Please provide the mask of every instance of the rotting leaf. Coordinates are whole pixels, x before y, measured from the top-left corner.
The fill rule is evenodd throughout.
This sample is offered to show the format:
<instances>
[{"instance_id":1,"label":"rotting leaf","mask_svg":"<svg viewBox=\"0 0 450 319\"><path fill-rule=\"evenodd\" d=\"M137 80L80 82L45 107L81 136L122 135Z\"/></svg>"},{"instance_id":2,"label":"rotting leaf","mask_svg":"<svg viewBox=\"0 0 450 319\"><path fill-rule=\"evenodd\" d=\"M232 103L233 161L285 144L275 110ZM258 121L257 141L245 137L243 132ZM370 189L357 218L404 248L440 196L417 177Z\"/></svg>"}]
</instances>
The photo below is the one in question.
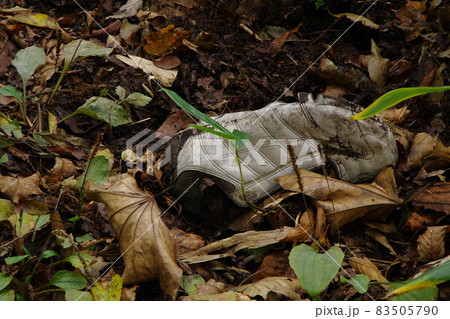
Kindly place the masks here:
<instances>
[{"instance_id":1,"label":"rotting leaf","mask_svg":"<svg viewBox=\"0 0 450 319\"><path fill-rule=\"evenodd\" d=\"M421 206L425 208L446 213L448 215L450 215L450 204L449 200L450 188L450 183L445 182L437 183L415 196L412 202L414 206Z\"/></svg>"},{"instance_id":2,"label":"rotting leaf","mask_svg":"<svg viewBox=\"0 0 450 319\"><path fill-rule=\"evenodd\" d=\"M237 251L246 248L250 248L250 249L263 247L272 244L277 243L284 239L289 234L292 229L291 227L284 227L281 229L266 231L250 231L236 234L230 237L220 240L214 242L195 251L179 256L182 261L192 264L204 262L230 256ZM227 249L223 252L210 255L210 253L219 251Z\"/></svg>"},{"instance_id":3,"label":"rotting leaf","mask_svg":"<svg viewBox=\"0 0 450 319\"><path fill-rule=\"evenodd\" d=\"M120 301L121 297L122 287L122 278L117 273L107 285L109 287L103 287L102 282L98 281L95 284L91 289L93 300L98 301Z\"/></svg>"},{"instance_id":4,"label":"rotting leaf","mask_svg":"<svg viewBox=\"0 0 450 319\"><path fill-rule=\"evenodd\" d=\"M371 38L371 52L372 54L369 59L368 66L368 70L371 80L375 82L379 87L383 87L386 82L386 76L389 66L389 59L383 58L381 55L380 50L377 46L375 42Z\"/></svg>"},{"instance_id":5,"label":"rotting leaf","mask_svg":"<svg viewBox=\"0 0 450 319\"><path fill-rule=\"evenodd\" d=\"M445 251L445 237L447 226L434 226L430 227L427 227L425 233L420 236L417 240L417 248L419 255L420 261L426 261L424 262L432 261L438 259L444 255Z\"/></svg>"},{"instance_id":6,"label":"rotting leaf","mask_svg":"<svg viewBox=\"0 0 450 319\"><path fill-rule=\"evenodd\" d=\"M363 217L374 219L375 218L383 219L397 206L401 203L401 199L393 195L392 193L376 183L368 184L353 184L322 175L299 168L299 172L303 183L303 193L317 200L317 205L324 209L327 213L327 221L333 229L337 228ZM291 174L274 179L286 190L301 192L296 174ZM391 168L387 168L379 174L385 174L388 172L387 176L394 174ZM388 178L388 182L394 179Z\"/></svg>"},{"instance_id":7,"label":"rotting leaf","mask_svg":"<svg viewBox=\"0 0 450 319\"><path fill-rule=\"evenodd\" d=\"M268 277L253 283L237 287L236 291L243 293L251 297L261 296L265 300L267 300L269 293L273 292L281 294L293 300L298 300L301 298L297 292L301 289L300 282L296 279L285 277Z\"/></svg>"},{"instance_id":8,"label":"rotting leaf","mask_svg":"<svg viewBox=\"0 0 450 319\"><path fill-rule=\"evenodd\" d=\"M87 185L86 198L101 202L106 205L109 221L118 236L120 248L124 258L125 268L123 275L123 284L128 285L153 280L159 280L164 291L175 298L181 282L182 270L177 266L176 251L176 242L164 222L160 219L161 211L153 197L143 191L138 187L134 178L127 174L122 174L118 180L107 189L99 188L89 181Z\"/></svg>"},{"instance_id":9,"label":"rotting leaf","mask_svg":"<svg viewBox=\"0 0 450 319\"><path fill-rule=\"evenodd\" d=\"M147 53L152 54L158 56L164 56L178 48L182 43L182 39L188 39L190 32L184 30L176 31L174 25L170 25L156 32L150 32L147 36L147 44L143 47Z\"/></svg>"}]
</instances>

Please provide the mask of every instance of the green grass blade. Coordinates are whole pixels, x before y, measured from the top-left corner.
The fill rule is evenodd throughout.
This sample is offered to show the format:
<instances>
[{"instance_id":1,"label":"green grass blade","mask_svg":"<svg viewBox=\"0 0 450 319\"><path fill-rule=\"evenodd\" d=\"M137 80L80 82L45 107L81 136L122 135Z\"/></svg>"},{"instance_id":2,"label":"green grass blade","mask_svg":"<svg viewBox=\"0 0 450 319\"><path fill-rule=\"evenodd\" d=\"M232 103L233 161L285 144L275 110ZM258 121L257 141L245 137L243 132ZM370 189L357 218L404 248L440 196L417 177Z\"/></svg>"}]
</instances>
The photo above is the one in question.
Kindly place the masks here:
<instances>
[{"instance_id":1,"label":"green grass blade","mask_svg":"<svg viewBox=\"0 0 450 319\"><path fill-rule=\"evenodd\" d=\"M228 140L235 140L236 138L237 137L232 134L230 134L224 133L220 131L214 130L208 127L203 126L195 124L190 124L190 126L203 131L214 134Z\"/></svg>"},{"instance_id":2,"label":"green grass blade","mask_svg":"<svg viewBox=\"0 0 450 319\"><path fill-rule=\"evenodd\" d=\"M446 91L450 90L450 86L442 86L440 87L422 87L402 88L393 90L383 95L362 111L351 118L351 119L356 120L361 120L375 115L386 109L387 109L403 101L413 97L429 93Z\"/></svg>"},{"instance_id":3,"label":"green grass blade","mask_svg":"<svg viewBox=\"0 0 450 319\"><path fill-rule=\"evenodd\" d=\"M450 280L450 260L423 274L411 280L406 281L401 287L396 289L389 294L386 298L403 294L412 291L426 288L431 287Z\"/></svg>"},{"instance_id":4,"label":"green grass blade","mask_svg":"<svg viewBox=\"0 0 450 319\"><path fill-rule=\"evenodd\" d=\"M198 119L212 126L218 130L222 132L231 136L233 135L230 131L223 127L222 125L215 121L211 118L200 111L190 104L180 96L176 93L168 89L162 88L161 90L165 92L167 94L181 107L189 113ZM232 138L235 139L235 137Z\"/></svg>"}]
</instances>

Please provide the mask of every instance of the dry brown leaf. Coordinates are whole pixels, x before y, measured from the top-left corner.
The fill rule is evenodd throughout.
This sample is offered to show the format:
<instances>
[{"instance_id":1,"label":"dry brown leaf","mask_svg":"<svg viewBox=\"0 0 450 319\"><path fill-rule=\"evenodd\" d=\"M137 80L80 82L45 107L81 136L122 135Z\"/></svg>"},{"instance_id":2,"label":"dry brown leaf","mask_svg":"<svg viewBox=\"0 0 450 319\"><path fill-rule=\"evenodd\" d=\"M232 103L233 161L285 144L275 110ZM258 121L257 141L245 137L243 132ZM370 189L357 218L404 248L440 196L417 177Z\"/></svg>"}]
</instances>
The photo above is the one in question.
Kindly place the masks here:
<instances>
[{"instance_id":1,"label":"dry brown leaf","mask_svg":"<svg viewBox=\"0 0 450 319\"><path fill-rule=\"evenodd\" d=\"M272 41L270 45L271 47L272 53L275 54L279 52L288 38L293 34L298 31L298 30L302 24L300 24L295 27L295 28L283 33Z\"/></svg>"},{"instance_id":2,"label":"dry brown leaf","mask_svg":"<svg viewBox=\"0 0 450 319\"><path fill-rule=\"evenodd\" d=\"M420 206L437 211L444 212L447 214L450 214L450 200L449 202L450 194L450 183L445 182L441 182L435 184L424 191L420 193L413 199L412 203L416 206Z\"/></svg>"},{"instance_id":3,"label":"dry brown leaf","mask_svg":"<svg viewBox=\"0 0 450 319\"><path fill-rule=\"evenodd\" d=\"M205 245L205 240L200 236L193 233L188 233L178 228L175 227L170 230L176 239L177 243L177 255L180 255L189 252L197 250Z\"/></svg>"},{"instance_id":4,"label":"dry brown leaf","mask_svg":"<svg viewBox=\"0 0 450 319\"><path fill-rule=\"evenodd\" d=\"M405 6L395 11L395 16L402 22L398 27L403 30L407 31L406 41L411 41L415 39L419 36L421 31L426 27L426 21L427 17L422 13L427 10L425 1L407 1Z\"/></svg>"},{"instance_id":5,"label":"dry brown leaf","mask_svg":"<svg viewBox=\"0 0 450 319\"><path fill-rule=\"evenodd\" d=\"M371 237L377 241L379 243L385 247L390 251L393 256L397 256L397 254L396 252L390 244L386 236L379 231L374 229L369 228L365 230L365 234Z\"/></svg>"},{"instance_id":6,"label":"dry brown leaf","mask_svg":"<svg viewBox=\"0 0 450 319\"><path fill-rule=\"evenodd\" d=\"M45 179L48 184L56 183L66 178L77 174L77 170L81 168L77 166L67 159L66 158L56 157L54 167L50 170L49 175L45 176Z\"/></svg>"},{"instance_id":7,"label":"dry brown leaf","mask_svg":"<svg viewBox=\"0 0 450 319\"><path fill-rule=\"evenodd\" d=\"M210 278L205 284L201 285L196 285L197 291L196 293L185 297L181 297L180 300L187 301L247 301L252 300L246 295L238 292L232 291L228 291L226 286L223 282L218 282Z\"/></svg>"},{"instance_id":8,"label":"dry brown leaf","mask_svg":"<svg viewBox=\"0 0 450 319\"><path fill-rule=\"evenodd\" d=\"M351 257L350 259L349 257L349 262L353 269L359 274L363 274L367 276L371 281L385 282L389 282L388 281L381 273L378 269L375 264L372 263L368 258L364 257L363 258L357 257ZM381 285L387 290L389 290L390 285Z\"/></svg>"},{"instance_id":9,"label":"dry brown leaf","mask_svg":"<svg viewBox=\"0 0 450 319\"><path fill-rule=\"evenodd\" d=\"M445 237L447 226L434 226L432 227L427 227L425 233L420 236L417 240L418 245L417 248L419 255L420 261L427 262L436 260L443 256L445 252Z\"/></svg>"},{"instance_id":10,"label":"dry brown leaf","mask_svg":"<svg viewBox=\"0 0 450 319\"><path fill-rule=\"evenodd\" d=\"M86 194L87 199L101 202L106 205L109 221L119 239L120 250L124 256L125 270L123 276L123 285L128 285L158 279L163 290L174 298L181 283L182 270L177 266L176 251L176 241L160 217L161 212L154 198L140 189L137 185L135 179L127 174L122 174L119 179L106 190L95 186L92 182L88 183Z\"/></svg>"},{"instance_id":11,"label":"dry brown leaf","mask_svg":"<svg viewBox=\"0 0 450 319\"><path fill-rule=\"evenodd\" d=\"M288 241L292 242L296 241L301 242L311 242L314 237L313 230L315 228L316 220L316 214L311 206L307 211L303 213L298 224L286 237L283 241Z\"/></svg>"},{"instance_id":12,"label":"dry brown leaf","mask_svg":"<svg viewBox=\"0 0 450 319\"><path fill-rule=\"evenodd\" d=\"M450 146L448 146L446 147L442 142L438 140L432 152L429 156L429 157L433 157L444 160L448 162L450 162Z\"/></svg>"},{"instance_id":13,"label":"dry brown leaf","mask_svg":"<svg viewBox=\"0 0 450 319\"><path fill-rule=\"evenodd\" d=\"M188 127L188 125L195 122L192 118L186 111L182 110L178 110L178 111L168 117L164 122L158 129L156 132L156 137L160 138L163 137L172 137L176 135L179 131Z\"/></svg>"},{"instance_id":14,"label":"dry brown leaf","mask_svg":"<svg viewBox=\"0 0 450 319\"><path fill-rule=\"evenodd\" d=\"M273 252L272 252L265 256L261 264L258 268L254 274L253 278L253 282L256 282L262 279L272 277L285 277L296 278L293 269L289 265L289 261L288 257L290 252L286 250L282 251L278 250Z\"/></svg>"},{"instance_id":15,"label":"dry brown leaf","mask_svg":"<svg viewBox=\"0 0 450 319\"><path fill-rule=\"evenodd\" d=\"M380 87L384 86L386 82L386 75L389 68L389 59L383 58L381 55L380 50L377 46L373 40L371 40L371 52L372 54L369 59L368 65L368 69L369 75L372 81L373 81Z\"/></svg>"},{"instance_id":16,"label":"dry brown leaf","mask_svg":"<svg viewBox=\"0 0 450 319\"><path fill-rule=\"evenodd\" d=\"M391 190L386 190L376 183L368 184L353 184L325 176L300 168L299 170L303 184L303 189L305 194L317 200L317 205L327 211L327 218L328 222L332 228L340 227L363 217L374 219L383 219L397 206L401 203L401 199L394 195ZM274 179L286 190L295 191L300 192L296 174L292 174L276 178ZM392 181L393 170L388 168L379 173L383 176L392 176L383 178Z\"/></svg>"},{"instance_id":17,"label":"dry brown leaf","mask_svg":"<svg viewBox=\"0 0 450 319\"><path fill-rule=\"evenodd\" d=\"M17 203L23 198L33 195L41 194L40 185L40 177L38 173L36 173L28 177L18 177L16 178L8 176L0 176L0 193L3 193L5 195L15 203Z\"/></svg>"},{"instance_id":18,"label":"dry brown leaf","mask_svg":"<svg viewBox=\"0 0 450 319\"><path fill-rule=\"evenodd\" d=\"M141 69L145 72L149 73L157 79L160 84L167 87L171 87L177 76L178 70L166 70L158 67L151 61L137 56L131 55L127 57L120 55L116 55L117 58L128 65L132 66L132 67Z\"/></svg>"},{"instance_id":19,"label":"dry brown leaf","mask_svg":"<svg viewBox=\"0 0 450 319\"><path fill-rule=\"evenodd\" d=\"M193 252L184 254L179 256L182 261L192 264L204 262L230 256L237 251L246 248L254 249L262 247L282 241L291 231L293 227L284 227L281 229L266 231L251 231L236 234L231 237L216 241ZM223 252L210 255L209 254L217 251L221 251Z\"/></svg>"},{"instance_id":20,"label":"dry brown leaf","mask_svg":"<svg viewBox=\"0 0 450 319\"><path fill-rule=\"evenodd\" d=\"M296 279L285 277L268 277L253 283L237 287L236 291L243 293L251 297L261 296L265 300L267 300L269 293L273 292L281 294L293 300L300 300L300 295L296 292L301 289L300 283L298 279Z\"/></svg>"},{"instance_id":21,"label":"dry brown leaf","mask_svg":"<svg viewBox=\"0 0 450 319\"><path fill-rule=\"evenodd\" d=\"M379 117L383 119L392 123L400 123L404 121L406 117L410 112L411 111L407 109L407 105L404 106L400 108L391 108L383 111L377 115Z\"/></svg>"},{"instance_id":22,"label":"dry brown leaf","mask_svg":"<svg viewBox=\"0 0 450 319\"><path fill-rule=\"evenodd\" d=\"M431 136L427 133L423 132L419 132L421 133L416 134L414 138L413 143L409 152L405 169L407 171L413 168L420 166L422 163L424 158L431 154L433 150L436 143L436 139Z\"/></svg>"},{"instance_id":23,"label":"dry brown leaf","mask_svg":"<svg viewBox=\"0 0 450 319\"><path fill-rule=\"evenodd\" d=\"M363 16L351 13L340 13L342 14L338 14L332 15L339 18L344 17L345 17L354 22L360 22L365 26L369 27L373 29L378 29L380 26L369 19L364 17Z\"/></svg>"}]
</instances>

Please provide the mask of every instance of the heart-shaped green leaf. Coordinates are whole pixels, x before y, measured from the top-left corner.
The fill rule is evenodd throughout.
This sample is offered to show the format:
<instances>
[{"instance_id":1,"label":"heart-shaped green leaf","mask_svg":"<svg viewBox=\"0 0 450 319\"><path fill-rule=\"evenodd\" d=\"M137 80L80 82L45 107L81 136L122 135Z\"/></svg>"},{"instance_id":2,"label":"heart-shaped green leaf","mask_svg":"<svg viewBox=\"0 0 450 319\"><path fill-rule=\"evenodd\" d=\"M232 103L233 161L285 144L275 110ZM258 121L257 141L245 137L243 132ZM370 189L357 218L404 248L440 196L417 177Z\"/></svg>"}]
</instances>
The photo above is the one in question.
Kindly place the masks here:
<instances>
[{"instance_id":1,"label":"heart-shaped green leaf","mask_svg":"<svg viewBox=\"0 0 450 319\"><path fill-rule=\"evenodd\" d=\"M340 278L341 282L350 284L361 294L365 293L368 289L369 279L366 275L362 274L358 274L348 279L342 276Z\"/></svg>"},{"instance_id":2,"label":"heart-shaped green leaf","mask_svg":"<svg viewBox=\"0 0 450 319\"><path fill-rule=\"evenodd\" d=\"M289 256L289 264L297 276L303 289L305 289L310 296L314 297L319 295L323 291L324 291L338 271L344 258L344 254L339 247L335 246L331 247L326 253L321 254L317 253L314 249L307 245L302 244L293 248Z\"/></svg>"}]
</instances>

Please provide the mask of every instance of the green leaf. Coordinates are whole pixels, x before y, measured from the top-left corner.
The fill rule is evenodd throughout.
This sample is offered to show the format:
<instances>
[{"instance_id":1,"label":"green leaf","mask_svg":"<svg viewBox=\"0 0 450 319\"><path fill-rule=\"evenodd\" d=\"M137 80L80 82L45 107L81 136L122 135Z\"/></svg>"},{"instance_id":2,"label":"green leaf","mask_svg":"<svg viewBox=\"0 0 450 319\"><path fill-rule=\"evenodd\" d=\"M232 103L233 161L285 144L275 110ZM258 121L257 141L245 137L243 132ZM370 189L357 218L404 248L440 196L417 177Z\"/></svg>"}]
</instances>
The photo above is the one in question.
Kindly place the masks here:
<instances>
[{"instance_id":1,"label":"green leaf","mask_svg":"<svg viewBox=\"0 0 450 319\"><path fill-rule=\"evenodd\" d=\"M89 240L93 240L94 238L89 234L84 234L84 235L76 237L75 240L76 242L81 243Z\"/></svg>"},{"instance_id":2,"label":"green leaf","mask_svg":"<svg viewBox=\"0 0 450 319\"><path fill-rule=\"evenodd\" d=\"M5 263L8 265L14 264L19 262L24 259L28 257L28 255L19 255L21 256L17 256L9 257L5 258Z\"/></svg>"},{"instance_id":3,"label":"green leaf","mask_svg":"<svg viewBox=\"0 0 450 319\"><path fill-rule=\"evenodd\" d=\"M9 283L10 283L13 278L13 276L11 275L7 275L3 273L0 273L0 291L7 287Z\"/></svg>"},{"instance_id":4,"label":"green leaf","mask_svg":"<svg viewBox=\"0 0 450 319\"><path fill-rule=\"evenodd\" d=\"M336 246L331 247L326 253L322 254L317 253L314 249L307 245L302 244L293 248L289 256L289 263L299 279L302 288L306 290L309 295L313 297L318 296L321 292L325 290L333 278L337 273L341 265L344 255L340 248Z\"/></svg>"},{"instance_id":5,"label":"green leaf","mask_svg":"<svg viewBox=\"0 0 450 319\"><path fill-rule=\"evenodd\" d=\"M18 121L15 121L15 120L8 123L1 124L0 126L5 133L9 136L13 136L17 139L21 138L23 135L21 131L21 126Z\"/></svg>"},{"instance_id":6,"label":"green leaf","mask_svg":"<svg viewBox=\"0 0 450 319\"><path fill-rule=\"evenodd\" d=\"M138 92L133 92L126 98L126 102L136 106L144 106L146 105L152 100L151 97L150 97Z\"/></svg>"},{"instance_id":7,"label":"green leaf","mask_svg":"<svg viewBox=\"0 0 450 319\"><path fill-rule=\"evenodd\" d=\"M65 291L65 300L68 301L93 301L92 296L90 292L75 290L70 289Z\"/></svg>"},{"instance_id":8,"label":"green leaf","mask_svg":"<svg viewBox=\"0 0 450 319\"><path fill-rule=\"evenodd\" d=\"M126 93L124 88L119 85L119 86L116 87L115 91L120 100L124 100L125 99L125 95ZM102 93L101 96L103 96Z\"/></svg>"},{"instance_id":9,"label":"green leaf","mask_svg":"<svg viewBox=\"0 0 450 319\"><path fill-rule=\"evenodd\" d=\"M0 94L6 96L15 97L19 102L22 100L23 94L22 92L18 90L14 87L9 85L6 85L0 88Z\"/></svg>"},{"instance_id":10,"label":"green leaf","mask_svg":"<svg viewBox=\"0 0 450 319\"><path fill-rule=\"evenodd\" d=\"M397 288L390 293L387 297L395 296L399 295L416 290L435 286L450 280L450 261L446 261L448 262L443 263L429 271L413 279L404 282Z\"/></svg>"},{"instance_id":11,"label":"green leaf","mask_svg":"<svg viewBox=\"0 0 450 319\"><path fill-rule=\"evenodd\" d=\"M170 96L179 106L198 119L212 126L223 133L230 135L233 135L230 131L225 128L220 124L214 120L197 109L186 101L180 96L176 93L168 89L160 89Z\"/></svg>"},{"instance_id":12,"label":"green leaf","mask_svg":"<svg viewBox=\"0 0 450 319\"><path fill-rule=\"evenodd\" d=\"M368 289L369 279L366 275L362 274L358 274L348 279L341 275L340 280L344 283L348 283L350 284L361 294L365 293Z\"/></svg>"},{"instance_id":13,"label":"green leaf","mask_svg":"<svg viewBox=\"0 0 450 319\"><path fill-rule=\"evenodd\" d=\"M79 60L86 57L93 56L97 56L101 57L104 56L108 56L113 50L113 48L108 48L101 45L95 42L79 39L77 39L64 46L62 54L65 60L65 65L70 64L72 61Z\"/></svg>"},{"instance_id":14,"label":"green leaf","mask_svg":"<svg viewBox=\"0 0 450 319\"><path fill-rule=\"evenodd\" d=\"M86 279L81 275L67 270L60 270L53 276L49 283L49 285L53 285L62 289L73 289L77 290L78 289L82 289L86 287L87 283Z\"/></svg>"},{"instance_id":15,"label":"green leaf","mask_svg":"<svg viewBox=\"0 0 450 319\"><path fill-rule=\"evenodd\" d=\"M354 120L359 120L367 118L375 115L386 109L387 109L407 99L417 96L429 93L446 91L450 90L450 86L443 86L439 87L422 87L402 88L393 90L383 95L362 111L350 118Z\"/></svg>"},{"instance_id":16,"label":"green leaf","mask_svg":"<svg viewBox=\"0 0 450 319\"><path fill-rule=\"evenodd\" d=\"M9 161L8 154L3 154L0 158L0 163L5 163ZM0 212L0 219L1 217L1 210Z\"/></svg>"},{"instance_id":17,"label":"green leaf","mask_svg":"<svg viewBox=\"0 0 450 319\"><path fill-rule=\"evenodd\" d=\"M11 64L14 65L22 79L23 84L25 85L31 76L37 69L40 66L46 63L46 58L45 53L43 49L35 46L31 46L24 49L19 50L16 55Z\"/></svg>"},{"instance_id":18,"label":"green leaf","mask_svg":"<svg viewBox=\"0 0 450 319\"><path fill-rule=\"evenodd\" d=\"M436 286L431 286L431 287L410 291L400 295L388 298L389 301L435 301L439 291ZM390 283L392 288L396 290L399 290L406 285L402 283Z\"/></svg>"},{"instance_id":19,"label":"green leaf","mask_svg":"<svg viewBox=\"0 0 450 319\"><path fill-rule=\"evenodd\" d=\"M121 297L122 285L122 279L119 274L115 274L111 281L108 289L103 288L100 282L96 282L94 286L91 290L92 294L94 300L99 301L120 301Z\"/></svg>"},{"instance_id":20,"label":"green leaf","mask_svg":"<svg viewBox=\"0 0 450 319\"><path fill-rule=\"evenodd\" d=\"M51 250L47 250L45 251L44 251L41 258L44 259L49 258L55 256L60 256L58 255L60 254L55 251Z\"/></svg>"},{"instance_id":21,"label":"green leaf","mask_svg":"<svg viewBox=\"0 0 450 319\"><path fill-rule=\"evenodd\" d=\"M200 275L196 274L195 275L187 276L183 276L181 284L181 288L183 288L188 295L193 295L193 294L197 293L197 289L196 285L203 285L206 283L204 279Z\"/></svg>"},{"instance_id":22,"label":"green leaf","mask_svg":"<svg viewBox=\"0 0 450 319\"><path fill-rule=\"evenodd\" d=\"M12 202L6 199L4 199L0 198L0 221L6 220L13 214L14 206Z\"/></svg>"},{"instance_id":23,"label":"green leaf","mask_svg":"<svg viewBox=\"0 0 450 319\"><path fill-rule=\"evenodd\" d=\"M83 252L80 253L76 253L70 256L69 256L61 261L68 262L75 268L82 268L85 266L90 266L90 265L95 259L95 258L88 254Z\"/></svg>"},{"instance_id":24,"label":"green leaf","mask_svg":"<svg viewBox=\"0 0 450 319\"><path fill-rule=\"evenodd\" d=\"M85 180L92 180L95 184L99 186L103 184L107 179L109 176L109 162L107 158L105 156L101 155L94 158L92 160L87 171Z\"/></svg>"},{"instance_id":25,"label":"green leaf","mask_svg":"<svg viewBox=\"0 0 450 319\"><path fill-rule=\"evenodd\" d=\"M96 119L105 121L115 127L121 125L129 123L132 121L127 112L119 105L116 102L104 97L91 97L71 115L84 114Z\"/></svg>"},{"instance_id":26,"label":"green leaf","mask_svg":"<svg viewBox=\"0 0 450 319\"><path fill-rule=\"evenodd\" d=\"M15 298L15 294L14 290L1 290L0 293L0 301L14 301Z\"/></svg>"}]
</instances>

